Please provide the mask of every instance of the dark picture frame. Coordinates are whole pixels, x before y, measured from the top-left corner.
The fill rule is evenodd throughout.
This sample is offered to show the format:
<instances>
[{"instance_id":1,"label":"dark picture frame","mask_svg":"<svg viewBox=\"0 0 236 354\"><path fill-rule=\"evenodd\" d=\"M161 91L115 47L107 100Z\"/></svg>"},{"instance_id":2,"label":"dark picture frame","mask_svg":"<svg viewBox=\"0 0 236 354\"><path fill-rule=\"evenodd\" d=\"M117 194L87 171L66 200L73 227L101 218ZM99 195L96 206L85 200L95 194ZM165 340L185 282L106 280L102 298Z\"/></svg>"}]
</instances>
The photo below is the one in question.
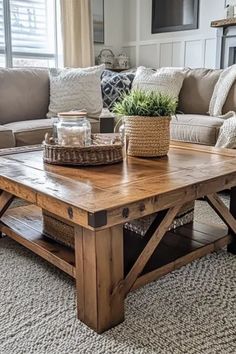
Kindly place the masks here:
<instances>
[{"instance_id":1,"label":"dark picture frame","mask_svg":"<svg viewBox=\"0 0 236 354\"><path fill-rule=\"evenodd\" d=\"M94 38L94 43L97 43L104 44L105 40L104 27L104 0L93 0L93 26L94 34L93 32Z\"/></svg>"},{"instance_id":2,"label":"dark picture frame","mask_svg":"<svg viewBox=\"0 0 236 354\"><path fill-rule=\"evenodd\" d=\"M193 17L193 22L190 24L183 25L163 26L158 26L156 16L157 11L159 4L160 6L160 1L166 1L164 0L152 0L152 34L158 33L171 32L189 30L199 29L199 8L200 0L191 0L194 2ZM175 1L176 0L172 0L174 4Z\"/></svg>"}]
</instances>

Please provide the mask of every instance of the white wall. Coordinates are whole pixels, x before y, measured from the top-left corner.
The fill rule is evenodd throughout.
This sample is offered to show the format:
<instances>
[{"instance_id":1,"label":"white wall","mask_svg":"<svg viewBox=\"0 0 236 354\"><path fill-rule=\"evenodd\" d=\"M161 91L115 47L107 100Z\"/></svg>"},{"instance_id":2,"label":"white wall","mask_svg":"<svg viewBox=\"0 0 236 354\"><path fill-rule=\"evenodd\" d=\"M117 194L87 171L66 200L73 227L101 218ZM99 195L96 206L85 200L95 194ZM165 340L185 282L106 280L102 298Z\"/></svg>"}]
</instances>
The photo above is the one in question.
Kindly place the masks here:
<instances>
[{"instance_id":1,"label":"white wall","mask_svg":"<svg viewBox=\"0 0 236 354\"><path fill-rule=\"evenodd\" d=\"M123 48L131 58L131 62L133 66L143 65L155 68L163 66L178 66L201 67L214 68L216 63L216 36L217 30L210 27L210 21L225 18L225 10L224 8L225 0L200 0L199 29L188 31L182 31L169 33L155 34L151 34L151 14L152 0L124 0L122 5L123 9ZM122 0L116 0L117 4L121 4Z\"/></svg>"},{"instance_id":2,"label":"white wall","mask_svg":"<svg viewBox=\"0 0 236 354\"><path fill-rule=\"evenodd\" d=\"M105 30L104 28L105 34L105 44L95 44L95 56L99 53L101 49L105 48L109 48L113 50L115 54L119 53L124 43L123 15L124 11L124 4L126 0L104 0L104 12Z\"/></svg>"}]
</instances>

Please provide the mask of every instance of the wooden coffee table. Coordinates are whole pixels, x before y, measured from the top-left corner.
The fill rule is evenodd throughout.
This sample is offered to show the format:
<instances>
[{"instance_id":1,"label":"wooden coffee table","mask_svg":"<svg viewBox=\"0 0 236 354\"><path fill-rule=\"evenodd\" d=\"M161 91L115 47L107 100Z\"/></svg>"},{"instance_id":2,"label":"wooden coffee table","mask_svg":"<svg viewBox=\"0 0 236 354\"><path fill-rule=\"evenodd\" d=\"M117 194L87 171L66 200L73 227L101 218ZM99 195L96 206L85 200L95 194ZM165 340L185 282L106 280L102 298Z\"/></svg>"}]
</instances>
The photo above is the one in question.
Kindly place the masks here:
<instances>
[{"instance_id":1,"label":"wooden coffee table","mask_svg":"<svg viewBox=\"0 0 236 354\"><path fill-rule=\"evenodd\" d=\"M43 164L41 151L37 148L13 149L1 152L0 165L0 214L1 220L0 231L10 237L75 278L78 295L78 316L80 320L99 333L111 328L124 320L124 299L129 292L197 258L207 254L228 244L229 251L235 253L236 247L235 235L236 231L236 170L236 151L219 149L173 142L168 157L157 159L148 159L128 158L122 163L110 166L83 168L58 167ZM228 227L194 223L181 227L174 231L167 231L183 204L204 196ZM42 232L41 209L49 211L75 226L75 251L61 245L45 237ZM139 218L160 211L143 239L138 238L130 233L123 233L123 224L130 220ZM225 189L231 189L231 214L216 193ZM8 208L15 196L33 204L12 209Z\"/></svg>"}]
</instances>

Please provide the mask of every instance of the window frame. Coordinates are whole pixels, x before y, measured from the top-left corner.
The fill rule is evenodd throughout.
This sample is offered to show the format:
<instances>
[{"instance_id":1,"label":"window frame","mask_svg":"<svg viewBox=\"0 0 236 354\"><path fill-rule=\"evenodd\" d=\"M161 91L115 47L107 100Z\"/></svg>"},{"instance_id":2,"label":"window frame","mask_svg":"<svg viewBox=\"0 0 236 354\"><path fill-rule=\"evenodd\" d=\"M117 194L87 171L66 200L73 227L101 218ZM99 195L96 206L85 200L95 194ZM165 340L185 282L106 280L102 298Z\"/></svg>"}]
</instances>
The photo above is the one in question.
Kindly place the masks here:
<instances>
[{"instance_id":1,"label":"window frame","mask_svg":"<svg viewBox=\"0 0 236 354\"><path fill-rule=\"evenodd\" d=\"M25 52L15 51L12 50L12 41L11 18L11 7L10 0L3 0L3 22L4 30L5 50L0 48L0 54L3 54L5 57L5 67L11 68L15 66L13 66L13 58L37 59L42 59L51 60L53 59L55 63L55 67L58 67L58 38L57 34L58 32L57 21L58 15L57 0L53 0L54 16L54 44L55 52L54 54L44 53Z\"/></svg>"}]
</instances>

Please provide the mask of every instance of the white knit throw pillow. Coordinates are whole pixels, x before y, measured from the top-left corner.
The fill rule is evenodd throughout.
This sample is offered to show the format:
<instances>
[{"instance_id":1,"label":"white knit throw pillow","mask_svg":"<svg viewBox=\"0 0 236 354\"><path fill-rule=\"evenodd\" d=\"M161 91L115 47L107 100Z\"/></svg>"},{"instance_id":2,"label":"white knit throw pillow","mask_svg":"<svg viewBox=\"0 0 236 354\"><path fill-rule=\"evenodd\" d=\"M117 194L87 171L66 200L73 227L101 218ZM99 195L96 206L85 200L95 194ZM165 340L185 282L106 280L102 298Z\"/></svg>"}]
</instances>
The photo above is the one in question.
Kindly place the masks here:
<instances>
[{"instance_id":1,"label":"white knit throw pillow","mask_svg":"<svg viewBox=\"0 0 236 354\"><path fill-rule=\"evenodd\" d=\"M161 92L159 93L166 94L178 100L179 94L182 87L185 74L182 68L163 68L155 70L141 66L137 70L133 83L132 88L133 90L140 89L138 90Z\"/></svg>"},{"instance_id":2,"label":"white knit throw pillow","mask_svg":"<svg viewBox=\"0 0 236 354\"><path fill-rule=\"evenodd\" d=\"M230 90L236 79L236 65L233 65L223 70L219 77L219 78L215 86L209 107L209 112L210 116L222 116L222 110L224 105L226 101ZM226 114L226 115L221 118L229 118L229 114Z\"/></svg>"},{"instance_id":3,"label":"white knit throw pillow","mask_svg":"<svg viewBox=\"0 0 236 354\"><path fill-rule=\"evenodd\" d=\"M96 118L100 115L103 105L101 89L101 75L106 66L102 65L88 68L76 68L54 69L49 69L50 83L50 99L49 110L47 117L49 118L57 115L57 113L73 110L85 110L88 112L88 116Z\"/></svg>"}]
</instances>

